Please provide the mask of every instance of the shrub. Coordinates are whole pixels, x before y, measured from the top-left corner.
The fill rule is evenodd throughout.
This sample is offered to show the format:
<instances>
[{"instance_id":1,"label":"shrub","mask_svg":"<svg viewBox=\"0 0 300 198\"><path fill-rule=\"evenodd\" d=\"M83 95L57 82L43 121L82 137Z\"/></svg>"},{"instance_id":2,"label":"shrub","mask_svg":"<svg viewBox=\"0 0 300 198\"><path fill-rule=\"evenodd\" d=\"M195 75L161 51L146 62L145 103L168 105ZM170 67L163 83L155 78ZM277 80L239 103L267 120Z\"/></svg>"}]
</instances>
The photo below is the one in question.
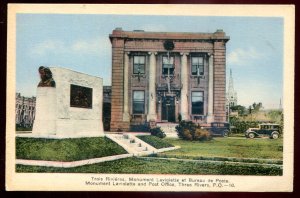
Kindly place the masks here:
<instances>
[{"instance_id":1,"label":"shrub","mask_svg":"<svg viewBox=\"0 0 300 198\"><path fill-rule=\"evenodd\" d=\"M235 133L241 133L245 132L248 128L254 128L258 127L259 124L264 122L256 121L245 121L231 120L230 122L231 126L234 126L234 129L230 132Z\"/></svg>"},{"instance_id":2,"label":"shrub","mask_svg":"<svg viewBox=\"0 0 300 198\"><path fill-rule=\"evenodd\" d=\"M149 132L150 128L148 124L145 123L145 124L134 125L130 125L130 131L133 132Z\"/></svg>"},{"instance_id":3,"label":"shrub","mask_svg":"<svg viewBox=\"0 0 300 198\"><path fill-rule=\"evenodd\" d=\"M177 134L180 139L187 140L191 140L192 138L191 131L193 131L195 127L195 123L194 125L191 121L183 121L185 120L181 121L176 127L175 126Z\"/></svg>"},{"instance_id":4,"label":"shrub","mask_svg":"<svg viewBox=\"0 0 300 198\"><path fill-rule=\"evenodd\" d=\"M205 141L213 139L210 133L210 132L205 129L201 129L200 126L197 125L191 121L186 121L182 120L176 128L177 134L179 138L184 140L188 140L193 141L191 140Z\"/></svg>"},{"instance_id":5,"label":"shrub","mask_svg":"<svg viewBox=\"0 0 300 198\"><path fill-rule=\"evenodd\" d=\"M163 130L159 127L150 128L149 124L145 123L146 124L132 125L130 127L130 131L133 132L150 132L151 134L152 135L157 137L162 138L166 137L166 135Z\"/></svg>"},{"instance_id":6,"label":"shrub","mask_svg":"<svg viewBox=\"0 0 300 198\"><path fill-rule=\"evenodd\" d=\"M166 135L163 130L159 127L157 127L150 129L150 131L151 135L161 138L165 138L166 136Z\"/></svg>"},{"instance_id":7,"label":"shrub","mask_svg":"<svg viewBox=\"0 0 300 198\"><path fill-rule=\"evenodd\" d=\"M186 129L184 129L183 132L184 138L188 140L193 140L193 138L190 130Z\"/></svg>"},{"instance_id":8,"label":"shrub","mask_svg":"<svg viewBox=\"0 0 300 198\"><path fill-rule=\"evenodd\" d=\"M212 138L211 133L205 129L197 128L195 132L195 139L197 140L204 141L211 140Z\"/></svg>"}]
</instances>

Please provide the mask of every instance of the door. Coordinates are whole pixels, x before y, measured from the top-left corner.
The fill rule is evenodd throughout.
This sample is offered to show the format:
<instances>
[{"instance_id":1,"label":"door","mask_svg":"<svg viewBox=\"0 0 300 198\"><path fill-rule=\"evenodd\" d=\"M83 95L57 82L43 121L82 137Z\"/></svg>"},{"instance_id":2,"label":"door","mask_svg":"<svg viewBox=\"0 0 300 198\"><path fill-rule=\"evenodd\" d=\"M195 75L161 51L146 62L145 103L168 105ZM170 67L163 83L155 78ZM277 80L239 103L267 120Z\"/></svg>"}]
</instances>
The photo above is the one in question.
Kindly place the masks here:
<instances>
[{"instance_id":1,"label":"door","mask_svg":"<svg viewBox=\"0 0 300 198\"><path fill-rule=\"evenodd\" d=\"M175 101L174 97L170 96L165 96L165 97L162 102L162 113L161 111L162 117L162 121L173 122L175 122L176 121L175 116Z\"/></svg>"}]
</instances>

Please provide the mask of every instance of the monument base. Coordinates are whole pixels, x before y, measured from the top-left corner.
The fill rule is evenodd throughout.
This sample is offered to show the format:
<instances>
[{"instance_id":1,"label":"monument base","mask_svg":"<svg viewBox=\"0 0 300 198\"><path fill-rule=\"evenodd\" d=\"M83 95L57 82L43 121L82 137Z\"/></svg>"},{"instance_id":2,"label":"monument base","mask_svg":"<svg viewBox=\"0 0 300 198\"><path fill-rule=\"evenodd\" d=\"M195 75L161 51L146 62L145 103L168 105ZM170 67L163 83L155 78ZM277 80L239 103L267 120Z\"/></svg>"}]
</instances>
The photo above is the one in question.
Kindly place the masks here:
<instances>
[{"instance_id":1,"label":"monument base","mask_svg":"<svg viewBox=\"0 0 300 198\"><path fill-rule=\"evenodd\" d=\"M37 89L36 106L35 120L34 121L33 129L32 133L35 134L40 134L55 135L56 133L56 111L57 107L56 102L56 88L50 87L43 87Z\"/></svg>"},{"instance_id":2,"label":"monument base","mask_svg":"<svg viewBox=\"0 0 300 198\"><path fill-rule=\"evenodd\" d=\"M36 114L33 128L32 135L44 137L56 136L69 138L74 137L104 136L102 117L102 79L62 68L51 68L52 73L56 83L56 87L37 87L36 106ZM89 100L85 95L84 90L88 90L90 95ZM71 104L75 101L83 102L78 104Z\"/></svg>"}]
</instances>

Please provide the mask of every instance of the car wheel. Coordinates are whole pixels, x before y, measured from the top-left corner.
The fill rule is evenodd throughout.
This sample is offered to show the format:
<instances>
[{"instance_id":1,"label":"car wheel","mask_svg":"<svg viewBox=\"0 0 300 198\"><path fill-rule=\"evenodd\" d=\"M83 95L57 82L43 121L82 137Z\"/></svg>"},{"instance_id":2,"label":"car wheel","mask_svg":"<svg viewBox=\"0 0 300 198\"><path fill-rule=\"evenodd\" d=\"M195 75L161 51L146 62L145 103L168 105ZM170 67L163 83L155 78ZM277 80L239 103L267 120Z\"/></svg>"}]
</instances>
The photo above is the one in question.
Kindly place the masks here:
<instances>
[{"instance_id":1,"label":"car wheel","mask_svg":"<svg viewBox=\"0 0 300 198\"><path fill-rule=\"evenodd\" d=\"M255 138L255 134L254 133L250 133L249 132L248 137L252 139Z\"/></svg>"},{"instance_id":2,"label":"car wheel","mask_svg":"<svg viewBox=\"0 0 300 198\"><path fill-rule=\"evenodd\" d=\"M228 137L229 133L228 129L227 131L226 129L223 133L223 137Z\"/></svg>"},{"instance_id":3,"label":"car wheel","mask_svg":"<svg viewBox=\"0 0 300 198\"><path fill-rule=\"evenodd\" d=\"M271 135L272 139L278 139L279 138L279 134L276 132L275 132Z\"/></svg>"}]
</instances>

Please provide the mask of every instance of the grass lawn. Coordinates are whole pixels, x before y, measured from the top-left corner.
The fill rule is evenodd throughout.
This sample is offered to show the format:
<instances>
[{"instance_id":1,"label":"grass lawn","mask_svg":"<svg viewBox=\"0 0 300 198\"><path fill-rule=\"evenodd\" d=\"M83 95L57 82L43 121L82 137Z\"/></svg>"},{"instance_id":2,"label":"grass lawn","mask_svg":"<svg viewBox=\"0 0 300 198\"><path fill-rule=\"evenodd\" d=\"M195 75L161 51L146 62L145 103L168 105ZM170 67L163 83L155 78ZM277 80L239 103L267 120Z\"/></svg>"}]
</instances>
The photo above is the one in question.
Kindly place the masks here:
<instances>
[{"instance_id":1,"label":"grass lawn","mask_svg":"<svg viewBox=\"0 0 300 198\"><path fill-rule=\"evenodd\" d=\"M44 160L59 161L73 161L94 158L96 158L114 155L125 154L127 153L123 148L114 142L109 139L105 137L78 138L68 139L50 139L34 138L30 138L16 137L16 158L19 159Z\"/></svg>"},{"instance_id":2,"label":"grass lawn","mask_svg":"<svg viewBox=\"0 0 300 198\"><path fill-rule=\"evenodd\" d=\"M230 133L230 135L228 136L233 137L240 137L245 138L245 134L243 133Z\"/></svg>"},{"instance_id":3,"label":"grass lawn","mask_svg":"<svg viewBox=\"0 0 300 198\"><path fill-rule=\"evenodd\" d=\"M267 139L261 138L254 139L222 138L214 138L213 140L206 142L192 141L185 141L178 139L165 138L165 141L169 142L175 146L179 146L182 148L175 150L169 151L162 154L157 154L162 156L177 157L184 156L184 158L191 158L203 156L204 157L224 157L247 158L274 159L282 160L283 156L282 148L283 144L283 139L281 138L275 140L271 139Z\"/></svg>"},{"instance_id":4,"label":"grass lawn","mask_svg":"<svg viewBox=\"0 0 300 198\"><path fill-rule=\"evenodd\" d=\"M133 158L129 158L113 161L100 163L91 165L87 165L79 167L73 168L58 168L44 167L32 166L16 165L16 172L46 172L69 173L103 173L136 174L188 174L211 175L282 175L282 170L278 167L252 166L254 165L236 165L225 163L217 164L213 163L201 162L172 161L167 160L151 159L153 160L131 157Z\"/></svg>"},{"instance_id":5,"label":"grass lawn","mask_svg":"<svg viewBox=\"0 0 300 198\"><path fill-rule=\"evenodd\" d=\"M164 140L166 139L162 139L158 137L150 135L145 135L147 136L135 136L137 137L150 145L157 149L172 147L175 147L172 144L166 141Z\"/></svg>"}]
</instances>

